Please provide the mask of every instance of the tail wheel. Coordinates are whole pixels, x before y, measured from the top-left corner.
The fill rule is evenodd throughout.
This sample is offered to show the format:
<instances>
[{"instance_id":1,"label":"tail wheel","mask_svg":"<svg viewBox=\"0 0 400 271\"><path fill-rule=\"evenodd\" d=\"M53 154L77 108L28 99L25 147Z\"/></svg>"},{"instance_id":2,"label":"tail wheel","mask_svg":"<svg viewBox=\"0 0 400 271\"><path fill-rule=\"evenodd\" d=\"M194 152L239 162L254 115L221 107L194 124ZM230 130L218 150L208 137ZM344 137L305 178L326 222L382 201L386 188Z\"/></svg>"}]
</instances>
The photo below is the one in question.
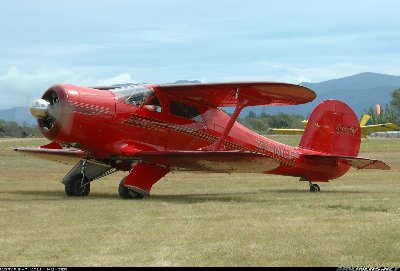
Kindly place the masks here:
<instances>
[{"instance_id":1,"label":"tail wheel","mask_svg":"<svg viewBox=\"0 0 400 271\"><path fill-rule=\"evenodd\" d=\"M67 196L76 197L83 197L88 195L90 191L90 181L85 177L82 182L82 174L80 173L72 176L65 181L65 191L67 195Z\"/></svg>"},{"instance_id":2,"label":"tail wheel","mask_svg":"<svg viewBox=\"0 0 400 271\"><path fill-rule=\"evenodd\" d=\"M124 182L126 177L121 180L121 181L118 188L119 196L124 199L142 199L144 196L135 191L128 187L124 186Z\"/></svg>"},{"instance_id":3,"label":"tail wheel","mask_svg":"<svg viewBox=\"0 0 400 271\"><path fill-rule=\"evenodd\" d=\"M310 192L316 192L320 191L320 188L318 184L310 184Z\"/></svg>"}]
</instances>

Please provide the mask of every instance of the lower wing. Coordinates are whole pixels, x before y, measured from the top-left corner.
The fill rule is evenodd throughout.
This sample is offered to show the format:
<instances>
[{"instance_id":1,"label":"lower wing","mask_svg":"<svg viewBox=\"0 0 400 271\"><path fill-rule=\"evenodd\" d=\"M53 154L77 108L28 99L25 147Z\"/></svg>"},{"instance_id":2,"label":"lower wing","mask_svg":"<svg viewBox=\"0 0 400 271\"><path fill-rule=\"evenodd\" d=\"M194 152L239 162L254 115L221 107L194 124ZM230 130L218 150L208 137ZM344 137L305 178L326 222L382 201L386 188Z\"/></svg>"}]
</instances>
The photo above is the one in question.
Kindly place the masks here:
<instances>
[{"instance_id":1,"label":"lower wing","mask_svg":"<svg viewBox=\"0 0 400 271\"><path fill-rule=\"evenodd\" d=\"M371 133L378 132L385 132L389 131L396 130L400 129L400 127L393 123L388 123L384 124L370 125L365 126L361 126L361 128L362 134L366 135L370 135Z\"/></svg>"},{"instance_id":2,"label":"lower wing","mask_svg":"<svg viewBox=\"0 0 400 271\"><path fill-rule=\"evenodd\" d=\"M137 162L141 162L148 163L169 168L173 170L200 171L206 171L220 173L238 172L247 173L262 173L274 169L280 165L279 161L270 157L261 154L239 151L138 151L129 155L118 155L113 159L121 160L133 164ZM86 156L84 151L77 149L64 149L51 144L37 148L17 148L13 150L44 159L69 164L75 164Z\"/></svg>"},{"instance_id":3,"label":"lower wing","mask_svg":"<svg viewBox=\"0 0 400 271\"><path fill-rule=\"evenodd\" d=\"M57 149L38 147L39 148L26 148L20 147L13 150L23 153L21 154L26 154L43 159L72 165L75 164L85 156L84 151L77 149L61 149L57 148Z\"/></svg>"},{"instance_id":4,"label":"lower wing","mask_svg":"<svg viewBox=\"0 0 400 271\"><path fill-rule=\"evenodd\" d=\"M262 173L266 171L274 169L280 165L279 161L270 157L260 154L248 152L236 151L158 151L154 152L138 152L133 158L153 164L165 166L171 169L193 171L207 171L219 173L239 172L244 173Z\"/></svg>"}]
</instances>

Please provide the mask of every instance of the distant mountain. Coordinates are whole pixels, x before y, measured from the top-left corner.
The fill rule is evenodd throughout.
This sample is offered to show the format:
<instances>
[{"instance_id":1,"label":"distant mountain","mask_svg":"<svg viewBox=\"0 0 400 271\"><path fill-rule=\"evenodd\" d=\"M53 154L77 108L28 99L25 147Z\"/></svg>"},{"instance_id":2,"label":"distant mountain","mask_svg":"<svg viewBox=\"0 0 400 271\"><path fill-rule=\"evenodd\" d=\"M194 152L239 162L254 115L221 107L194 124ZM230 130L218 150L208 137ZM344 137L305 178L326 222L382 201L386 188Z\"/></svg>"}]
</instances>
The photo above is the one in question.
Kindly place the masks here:
<instances>
[{"instance_id":1,"label":"distant mountain","mask_svg":"<svg viewBox=\"0 0 400 271\"><path fill-rule=\"evenodd\" d=\"M246 116L250 110L258 114L262 112L269 114L275 114L279 112L283 112L289 114L298 114L302 115L306 118L310 115L314 108L322 101L328 99L338 99L348 104L353 109L356 114L360 117L363 111L368 109L370 106L374 106L378 103L384 108L391 100L391 94L395 89L400 88L400 76L382 74L367 72L358 74L342 78L325 81L318 83L309 83L305 82L299 84L309 88L316 92L317 96L314 101L304 105L284 106L249 107L244 109L241 116Z\"/></svg>"},{"instance_id":2,"label":"distant mountain","mask_svg":"<svg viewBox=\"0 0 400 271\"><path fill-rule=\"evenodd\" d=\"M175 82L171 84L188 84L197 83L201 83L201 81L195 80L177 80L179 81L175 81Z\"/></svg>"},{"instance_id":3,"label":"distant mountain","mask_svg":"<svg viewBox=\"0 0 400 271\"><path fill-rule=\"evenodd\" d=\"M36 119L30 114L29 107L15 107L13 108L4 110L0 110L0 119L7 121L14 121L21 125L25 124L24 123L28 125L32 125L36 124Z\"/></svg>"},{"instance_id":4,"label":"distant mountain","mask_svg":"<svg viewBox=\"0 0 400 271\"><path fill-rule=\"evenodd\" d=\"M383 86L387 86L391 87L400 85L400 76L396 76L369 72L364 72L366 73L362 73L338 79L334 79L318 83L299 83L302 85L312 88L317 88L321 93L332 90L339 90L358 89L369 89L378 88Z\"/></svg>"}]
</instances>

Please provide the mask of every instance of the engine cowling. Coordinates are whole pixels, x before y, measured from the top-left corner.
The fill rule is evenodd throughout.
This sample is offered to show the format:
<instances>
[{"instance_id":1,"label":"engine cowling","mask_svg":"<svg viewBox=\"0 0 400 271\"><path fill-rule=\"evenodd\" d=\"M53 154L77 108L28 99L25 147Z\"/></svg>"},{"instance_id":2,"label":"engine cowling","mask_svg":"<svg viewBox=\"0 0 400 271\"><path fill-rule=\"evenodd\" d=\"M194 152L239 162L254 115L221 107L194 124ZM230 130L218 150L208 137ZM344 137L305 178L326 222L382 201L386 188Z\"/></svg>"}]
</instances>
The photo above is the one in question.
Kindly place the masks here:
<instances>
[{"instance_id":1,"label":"engine cowling","mask_svg":"<svg viewBox=\"0 0 400 271\"><path fill-rule=\"evenodd\" d=\"M90 141L90 132L100 126L107 119L112 119L115 115L115 104L114 95L108 91L63 84L53 86L46 90L41 99L34 101L31 105L30 109L31 113L37 120L39 129L43 136L52 141L66 144Z\"/></svg>"},{"instance_id":2,"label":"engine cowling","mask_svg":"<svg viewBox=\"0 0 400 271\"><path fill-rule=\"evenodd\" d=\"M50 88L43 94L42 98L35 101L31 104L30 109L32 115L37 118L37 121L40 132L47 138L50 140L54 140L66 125L67 119L67 108L69 104L65 88L61 85L55 85Z\"/></svg>"}]
</instances>

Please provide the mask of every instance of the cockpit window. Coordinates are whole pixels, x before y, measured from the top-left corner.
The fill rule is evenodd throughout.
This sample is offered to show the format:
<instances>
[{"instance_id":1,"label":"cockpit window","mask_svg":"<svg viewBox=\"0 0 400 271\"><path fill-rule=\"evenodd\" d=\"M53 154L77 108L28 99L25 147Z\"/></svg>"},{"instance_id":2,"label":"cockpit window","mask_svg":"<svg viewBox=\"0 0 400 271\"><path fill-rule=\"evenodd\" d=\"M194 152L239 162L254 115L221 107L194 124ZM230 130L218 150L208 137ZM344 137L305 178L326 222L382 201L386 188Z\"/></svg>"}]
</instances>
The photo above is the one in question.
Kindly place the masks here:
<instances>
[{"instance_id":1,"label":"cockpit window","mask_svg":"<svg viewBox=\"0 0 400 271\"><path fill-rule=\"evenodd\" d=\"M170 110L171 114L188 119L192 119L196 121L197 121L201 120L200 113L198 109L196 107L185 104L175 101L171 101L170 104Z\"/></svg>"},{"instance_id":2,"label":"cockpit window","mask_svg":"<svg viewBox=\"0 0 400 271\"><path fill-rule=\"evenodd\" d=\"M135 105L136 106L140 106L147 100L152 96L154 95L154 92L149 88L145 86L141 85L127 85L129 86L124 86L120 88L110 89L110 91L116 95L118 100L126 103Z\"/></svg>"},{"instance_id":3,"label":"cockpit window","mask_svg":"<svg viewBox=\"0 0 400 271\"><path fill-rule=\"evenodd\" d=\"M143 107L148 110L154 112L162 112L162 108L159 100L158 97L154 96L143 106Z\"/></svg>"}]
</instances>

